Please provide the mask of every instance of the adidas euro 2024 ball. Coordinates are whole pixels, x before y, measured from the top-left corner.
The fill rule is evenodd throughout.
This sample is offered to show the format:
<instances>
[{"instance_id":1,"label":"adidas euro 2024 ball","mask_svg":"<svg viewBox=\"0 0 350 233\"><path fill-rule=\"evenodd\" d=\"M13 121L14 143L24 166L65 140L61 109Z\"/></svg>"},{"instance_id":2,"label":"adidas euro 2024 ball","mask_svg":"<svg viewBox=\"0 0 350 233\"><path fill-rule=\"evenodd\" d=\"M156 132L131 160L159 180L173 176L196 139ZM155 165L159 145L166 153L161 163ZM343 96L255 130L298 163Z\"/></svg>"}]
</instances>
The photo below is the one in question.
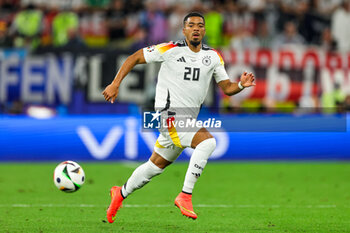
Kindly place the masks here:
<instances>
[{"instance_id":1,"label":"adidas euro 2024 ball","mask_svg":"<svg viewBox=\"0 0 350 233\"><path fill-rule=\"evenodd\" d=\"M58 189L65 192L74 192L81 188L81 187L84 183L85 179L85 174L83 170L79 164L73 161L65 161L61 163L55 168L54 175L54 182Z\"/></svg>"}]
</instances>

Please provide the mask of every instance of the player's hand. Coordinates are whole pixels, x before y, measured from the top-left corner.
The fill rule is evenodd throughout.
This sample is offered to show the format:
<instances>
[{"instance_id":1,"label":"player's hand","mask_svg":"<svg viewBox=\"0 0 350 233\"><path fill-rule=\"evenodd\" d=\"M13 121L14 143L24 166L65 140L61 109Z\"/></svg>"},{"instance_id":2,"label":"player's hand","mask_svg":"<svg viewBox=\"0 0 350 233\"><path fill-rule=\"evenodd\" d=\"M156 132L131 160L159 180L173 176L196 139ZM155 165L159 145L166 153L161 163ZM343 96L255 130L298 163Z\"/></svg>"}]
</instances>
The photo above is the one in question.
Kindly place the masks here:
<instances>
[{"instance_id":1,"label":"player's hand","mask_svg":"<svg viewBox=\"0 0 350 233\"><path fill-rule=\"evenodd\" d=\"M103 94L106 101L110 101L113 104L118 95L119 89L119 87L117 86L112 83L113 84L108 85L102 93Z\"/></svg>"},{"instance_id":2,"label":"player's hand","mask_svg":"<svg viewBox=\"0 0 350 233\"><path fill-rule=\"evenodd\" d=\"M254 86L256 85L255 80L255 76L250 72L251 73L245 72L241 75L240 80L241 84L243 87L247 87Z\"/></svg>"}]
</instances>

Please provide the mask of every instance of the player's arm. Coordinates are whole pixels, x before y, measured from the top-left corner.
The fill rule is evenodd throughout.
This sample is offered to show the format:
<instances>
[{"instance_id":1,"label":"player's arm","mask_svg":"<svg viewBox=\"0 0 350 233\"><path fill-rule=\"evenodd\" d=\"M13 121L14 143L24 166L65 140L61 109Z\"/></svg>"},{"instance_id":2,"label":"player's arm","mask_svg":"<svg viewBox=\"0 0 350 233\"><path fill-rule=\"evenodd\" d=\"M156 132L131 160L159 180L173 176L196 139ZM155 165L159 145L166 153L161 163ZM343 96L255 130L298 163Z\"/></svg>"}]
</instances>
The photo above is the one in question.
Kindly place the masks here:
<instances>
[{"instance_id":1,"label":"player's arm","mask_svg":"<svg viewBox=\"0 0 350 233\"><path fill-rule=\"evenodd\" d=\"M221 89L226 95L231 96L236 94L243 90L244 88L257 85L254 83L255 79L254 74L245 72L241 75L240 80L240 84L235 82L232 82L228 79L221 81L218 84Z\"/></svg>"},{"instance_id":2,"label":"player's arm","mask_svg":"<svg viewBox=\"0 0 350 233\"><path fill-rule=\"evenodd\" d=\"M120 84L127 74L132 70L135 65L140 64L145 64L146 62L143 52L143 49L141 49L136 52L128 57L119 70L111 84L108 85L102 93L103 94L106 101L110 101L113 104L118 94Z\"/></svg>"}]
</instances>

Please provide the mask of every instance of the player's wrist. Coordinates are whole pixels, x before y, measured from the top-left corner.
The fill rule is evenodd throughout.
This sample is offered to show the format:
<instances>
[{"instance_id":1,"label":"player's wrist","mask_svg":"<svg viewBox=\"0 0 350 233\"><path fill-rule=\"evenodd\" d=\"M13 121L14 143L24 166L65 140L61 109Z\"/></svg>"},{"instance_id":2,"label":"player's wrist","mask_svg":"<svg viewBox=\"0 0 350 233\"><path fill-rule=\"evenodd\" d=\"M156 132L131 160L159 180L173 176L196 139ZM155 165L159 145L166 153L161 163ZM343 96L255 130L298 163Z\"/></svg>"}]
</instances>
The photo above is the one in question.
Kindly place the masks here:
<instances>
[{"instance_id":1,"label":"player's wrist","mask_svg":"<svg viewBox=\"0 0 350 233\"><path fill-rule=\"evenodd\" d=\"M238 87L242 90L245 88L242 84L240 80L238 83Z\"/></svg>"},{"instance_id":2,"label":"player's wrist","mask_svg":"<svg viewBox=\"0 0 350 233\"><path fill-rule=\"evenodd\" d=\"M119 82L115 81L114 80L111 84L113 87L118 88L119 88L120 84Z\"/></svg>"}]
</instances>

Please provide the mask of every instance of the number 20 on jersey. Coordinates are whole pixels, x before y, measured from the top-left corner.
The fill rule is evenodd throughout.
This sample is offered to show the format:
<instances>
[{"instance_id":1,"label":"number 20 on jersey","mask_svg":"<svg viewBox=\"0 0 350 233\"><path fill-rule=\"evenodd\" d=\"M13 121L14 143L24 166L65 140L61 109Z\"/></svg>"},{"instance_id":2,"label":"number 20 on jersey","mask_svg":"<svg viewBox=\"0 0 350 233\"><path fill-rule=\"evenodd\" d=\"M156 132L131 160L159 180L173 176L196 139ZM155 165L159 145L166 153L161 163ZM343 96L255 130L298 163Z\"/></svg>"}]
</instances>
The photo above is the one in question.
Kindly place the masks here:
<instances>
[{"instance_id":1,"label":"number 20 on jersey","mask_svg":"<svg viewBox=\"0 0 350 233\"><path fill-rule=\"evenodd\" d=\"M193 81L198 81L199 79L200 72L200 68L197 68L185 67L184 80Z\"/></svg>"}]
</instances>

